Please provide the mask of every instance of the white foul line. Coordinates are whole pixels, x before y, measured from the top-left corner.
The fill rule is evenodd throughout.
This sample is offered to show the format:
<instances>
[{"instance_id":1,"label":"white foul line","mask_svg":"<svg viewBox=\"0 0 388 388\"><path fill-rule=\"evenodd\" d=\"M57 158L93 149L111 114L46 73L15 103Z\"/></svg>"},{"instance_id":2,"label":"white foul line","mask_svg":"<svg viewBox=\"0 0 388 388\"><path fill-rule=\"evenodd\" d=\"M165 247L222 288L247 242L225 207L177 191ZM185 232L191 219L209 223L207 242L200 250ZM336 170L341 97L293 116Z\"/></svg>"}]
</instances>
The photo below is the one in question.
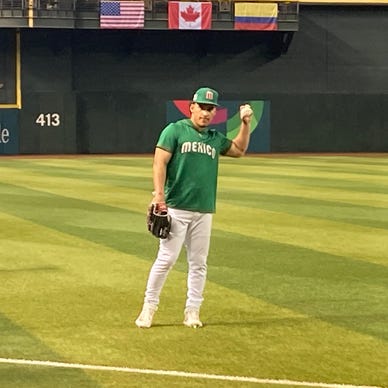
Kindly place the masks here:
<instances>
[{"instance_id":1,"label":"white foul line","mask_svg":"<svg viewBox=\"0 0 388 388\"><path fill-rule=\"evenodd\" d=\"M103 371L110 371L143 374L162 375L192 378L242 382L247 382L259 384L267 384L291 386L317 387L322 388L384 388L377 386L364 386L344 384L317 383L315 382L303 382L287 380L266 379L251 377L222 375L199 373L177 371L159 370L133 368L83 364L33 360L18 359L4 358L0 358L0 363L51 367L94 370Z\"/></svg>"}]
</instances>

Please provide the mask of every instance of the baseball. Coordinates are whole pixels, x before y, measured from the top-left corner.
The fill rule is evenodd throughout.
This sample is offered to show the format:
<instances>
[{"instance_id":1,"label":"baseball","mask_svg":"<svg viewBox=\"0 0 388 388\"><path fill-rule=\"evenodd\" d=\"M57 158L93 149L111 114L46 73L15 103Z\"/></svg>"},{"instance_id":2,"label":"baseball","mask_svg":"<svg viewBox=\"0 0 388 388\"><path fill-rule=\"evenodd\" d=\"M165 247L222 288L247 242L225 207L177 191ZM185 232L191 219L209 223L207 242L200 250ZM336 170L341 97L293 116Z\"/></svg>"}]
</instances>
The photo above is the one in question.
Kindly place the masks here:
<instances>
[{"instance_id":1,"label":"baseball","mask_svg":"<svg viewBox=\"0 0 388 388\"><path fill-rule=\"evenodd\" d=\"M252 116L253 112L253 111L250 105L249 104L245 104L245 105L240 106L240 118L243 119L243 118L248 116L248 117Z\"/></svg>"}]
</instances>

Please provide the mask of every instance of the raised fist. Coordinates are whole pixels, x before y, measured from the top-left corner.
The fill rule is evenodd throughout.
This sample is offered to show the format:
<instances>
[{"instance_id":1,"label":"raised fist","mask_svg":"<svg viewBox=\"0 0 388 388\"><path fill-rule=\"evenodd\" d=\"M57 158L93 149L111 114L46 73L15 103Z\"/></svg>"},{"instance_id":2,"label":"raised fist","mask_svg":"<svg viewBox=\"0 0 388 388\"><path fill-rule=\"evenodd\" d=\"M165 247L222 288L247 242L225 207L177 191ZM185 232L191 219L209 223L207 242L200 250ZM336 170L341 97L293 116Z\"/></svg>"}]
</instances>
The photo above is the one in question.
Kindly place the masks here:
<instances>
[{"instance_id":1,"label":"raised fist","mask_svg":"<svg viewBox=\"0 0 388 388\"><path fill-rule=\"evenodd\" d=\"M245 104L240 106L240 117L242 121L247 124L250 123L251 118L253 114L253 111L250 105L249 104Z\"/></svg>"}]
</instances>

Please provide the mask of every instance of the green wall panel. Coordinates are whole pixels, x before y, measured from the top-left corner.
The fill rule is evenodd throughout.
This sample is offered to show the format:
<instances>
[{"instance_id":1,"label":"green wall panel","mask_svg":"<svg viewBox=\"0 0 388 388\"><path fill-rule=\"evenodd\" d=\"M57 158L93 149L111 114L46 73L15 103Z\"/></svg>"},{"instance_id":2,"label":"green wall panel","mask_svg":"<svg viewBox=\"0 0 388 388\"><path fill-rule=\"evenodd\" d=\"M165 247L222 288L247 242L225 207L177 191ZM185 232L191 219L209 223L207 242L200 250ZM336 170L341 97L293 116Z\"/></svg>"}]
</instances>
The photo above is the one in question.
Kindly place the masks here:
<instances>
[{"instance_id":1,"label":"green wall panel","mask_svg":"<svg viewBox=\"0 0 388 388\"><path fill-rule=\"evenodd\" d=\"M119 153L151 153L159 133L166 123L166 105L168 101L190 99L198 86L209 85L220 91L220 99L227 101L268 101L270 108L268 113L271 124L269 152L321 152L388 151L387 113L388 109L388 54L385 31L388 31L388 7L348 7L300 6L300 30L292 35L283 32L130 30L115 31L103 30L86 30L34 29L21 31L22 61L22 96L23 106L20 116L20 153ZM61 125L56 126L36 124L40 114L47 115L57 112L61 115Z\"/></svg>"}]
</instances>

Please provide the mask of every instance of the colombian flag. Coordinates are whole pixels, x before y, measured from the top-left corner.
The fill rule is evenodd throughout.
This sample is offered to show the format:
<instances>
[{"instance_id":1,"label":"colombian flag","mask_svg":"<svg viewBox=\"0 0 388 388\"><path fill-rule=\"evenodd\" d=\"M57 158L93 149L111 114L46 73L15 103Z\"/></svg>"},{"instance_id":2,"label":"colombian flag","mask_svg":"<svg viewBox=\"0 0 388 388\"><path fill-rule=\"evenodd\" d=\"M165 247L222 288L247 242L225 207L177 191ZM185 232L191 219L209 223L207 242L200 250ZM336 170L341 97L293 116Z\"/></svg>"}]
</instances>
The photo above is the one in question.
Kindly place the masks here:
<instances>
[{"instance_id":1,"label":"colombian flag","mask_svg":"<svg viewBox=\"0 0 388 388\"><path fill-rule=\"evenodd\" d=\"M234 28L237 30L277 30L277 26L278 8L277 3L256 3L252 2L248 3L235 2L235 11Z\"/></svg>"}]
</instances>

